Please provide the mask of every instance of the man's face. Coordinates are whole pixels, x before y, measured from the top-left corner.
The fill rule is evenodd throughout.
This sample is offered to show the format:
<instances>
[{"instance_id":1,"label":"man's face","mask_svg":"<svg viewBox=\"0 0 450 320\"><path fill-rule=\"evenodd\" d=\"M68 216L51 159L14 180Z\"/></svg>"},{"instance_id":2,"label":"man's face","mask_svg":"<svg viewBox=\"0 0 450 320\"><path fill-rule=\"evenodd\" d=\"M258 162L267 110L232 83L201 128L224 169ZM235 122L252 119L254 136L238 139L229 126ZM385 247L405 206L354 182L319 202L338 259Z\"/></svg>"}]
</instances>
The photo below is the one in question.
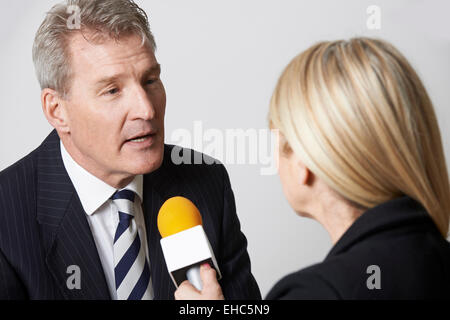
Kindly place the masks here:
<instances>
[{"instance_id":1,"label":"man's face","mask_svg":"<svg viewBox=\"0 0 450 320\"><path fill-rule=\"evenodd\" d=\"M71 66L73 74L68 98L64 101L69 129L68 138L69 152L79 164L102 180L115 184L134 175L147 173L156 169L161 165L164 149L164 119L166 99L164 87L160 79L160 68L152 51L147 45L141 46L141 38L136 35L117 40L109 39L97 44L86 41L82 35L78 34L70 40Z\"/></svg>"}]
</instances>

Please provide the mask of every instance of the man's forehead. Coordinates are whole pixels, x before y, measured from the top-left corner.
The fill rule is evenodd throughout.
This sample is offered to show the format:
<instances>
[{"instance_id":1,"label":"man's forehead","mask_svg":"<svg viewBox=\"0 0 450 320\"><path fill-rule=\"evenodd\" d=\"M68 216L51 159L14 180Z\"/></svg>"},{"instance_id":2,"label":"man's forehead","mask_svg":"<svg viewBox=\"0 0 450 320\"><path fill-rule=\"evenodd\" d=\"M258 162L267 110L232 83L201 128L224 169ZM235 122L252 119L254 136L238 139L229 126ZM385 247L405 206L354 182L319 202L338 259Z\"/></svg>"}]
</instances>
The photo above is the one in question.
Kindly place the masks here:
<instances>
[{"instance_id":1,"label":"man's forehead","mask_svg":"<svg viewBox=\"0 0 450 320\"><path fill-rule=\"evenodd\" d=\"M156 59L150 46L142 41L141 37L135 35L124 37L118 40L105 36L101 38L101 42L97 36L94 42L91 37L81 33L73 34L69 42L69 49L71 54L72 62L76 64L83 64L88 68L94 65L98 68L102 66L106 68L109 66L113 67L117 64L143 62L150 65L145 68L157 65Z\"/></svg>"}]
</instances>

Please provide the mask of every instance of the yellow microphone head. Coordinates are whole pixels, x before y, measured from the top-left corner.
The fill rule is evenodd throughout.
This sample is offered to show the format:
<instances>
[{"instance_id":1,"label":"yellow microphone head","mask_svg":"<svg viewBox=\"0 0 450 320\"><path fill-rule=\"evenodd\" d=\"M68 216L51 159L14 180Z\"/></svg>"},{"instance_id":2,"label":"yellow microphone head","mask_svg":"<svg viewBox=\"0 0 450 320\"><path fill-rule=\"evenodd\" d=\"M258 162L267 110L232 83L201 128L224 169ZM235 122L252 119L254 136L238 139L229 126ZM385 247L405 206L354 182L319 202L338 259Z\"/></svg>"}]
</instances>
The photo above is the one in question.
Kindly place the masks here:
<instances>
[{"instance_id":1,"label":"yellow microphone head","mask_svg":"<svg viewBox=\"0 0 450 320\"><path fill-rule=\"evenodd\" d=\"M176 196L169 199L164 202L159 211L157 219L157 225L160 233L163 238L202 224L202 219L198 208L188 199L180 196Z\"/></svg>"}]
</instances>

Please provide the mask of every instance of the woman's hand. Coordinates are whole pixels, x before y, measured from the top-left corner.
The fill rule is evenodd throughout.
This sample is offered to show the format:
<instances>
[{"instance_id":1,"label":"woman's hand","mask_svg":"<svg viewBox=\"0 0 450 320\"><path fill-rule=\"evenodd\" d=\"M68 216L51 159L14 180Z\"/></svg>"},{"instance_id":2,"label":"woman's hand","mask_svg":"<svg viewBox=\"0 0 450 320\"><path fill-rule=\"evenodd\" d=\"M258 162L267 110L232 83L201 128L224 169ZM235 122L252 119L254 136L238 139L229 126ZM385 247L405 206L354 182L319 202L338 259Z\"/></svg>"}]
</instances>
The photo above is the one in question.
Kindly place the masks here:
<instances>
[{"instance_id":1,"label":"woman's hand","mask_svg":"<svg viewBox=\"0 0 450 320\"><path fill-rule=\"evenodd\" d=\"M176 300L225 300L220 286L217 280L216 273L215 269L210 267L211 266L207 263L200 266L200 275L203 286L202 292L198 290L187 280L181 283L174 295Z\"/></svg>"}]
</instances>

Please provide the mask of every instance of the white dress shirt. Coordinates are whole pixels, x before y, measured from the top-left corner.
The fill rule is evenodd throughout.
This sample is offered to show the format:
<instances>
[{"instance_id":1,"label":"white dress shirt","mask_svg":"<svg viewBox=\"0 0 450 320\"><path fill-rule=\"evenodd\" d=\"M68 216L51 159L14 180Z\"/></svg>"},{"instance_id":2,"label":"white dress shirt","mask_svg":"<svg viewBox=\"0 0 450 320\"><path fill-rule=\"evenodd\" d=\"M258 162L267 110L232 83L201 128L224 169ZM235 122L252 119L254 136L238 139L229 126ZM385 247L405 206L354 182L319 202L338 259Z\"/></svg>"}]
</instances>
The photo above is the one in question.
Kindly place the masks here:
<instances>
[{"instance_id":1,"label":"white dress shirt","mask_svg":"<svg viewBox=\"0 0 450 320\"><path fill-rule=\"evenodd\" d=\"M62 159L65 167L78 195L84 210L87 214L87 218L97 249L100 258L111 297L113 300L117 300L117 295L115 285L113 246L113 240L119 220L118 210L110 198L117 190L116 189L93 175L76 163L66 150L62 142L60 142ZM146 234L145 223L142 211L143 191L143 175L137 175L132 182L125 187L133 191L137 194L134 204L135 221L137 226L140 238L143 243L147 260L150 267ZM151 295L153 299L153 289L151 289ZM152 287L150 279L150 287Z\"/></svg>"}]
</instances>

